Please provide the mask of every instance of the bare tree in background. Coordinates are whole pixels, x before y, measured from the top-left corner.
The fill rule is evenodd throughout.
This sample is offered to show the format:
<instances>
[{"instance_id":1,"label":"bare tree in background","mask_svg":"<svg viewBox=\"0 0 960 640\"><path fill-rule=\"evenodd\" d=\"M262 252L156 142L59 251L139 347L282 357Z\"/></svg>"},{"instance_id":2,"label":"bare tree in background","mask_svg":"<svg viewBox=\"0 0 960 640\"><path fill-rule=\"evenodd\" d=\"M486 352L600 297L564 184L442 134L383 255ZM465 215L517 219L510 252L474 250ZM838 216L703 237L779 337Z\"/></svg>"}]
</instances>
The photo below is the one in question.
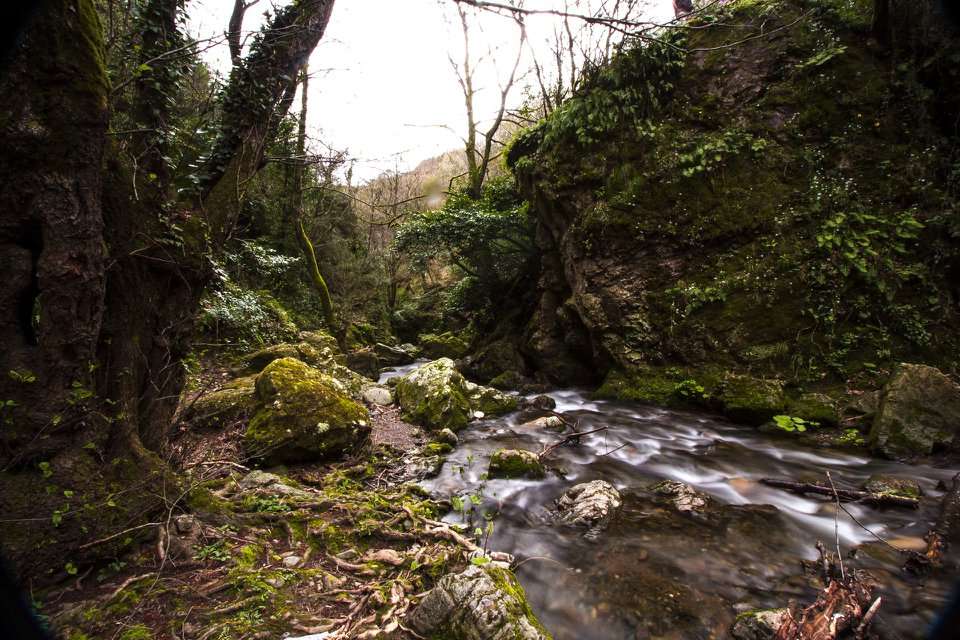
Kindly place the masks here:
<instances>
[{"instance_id":1,"label":"bare tree in background","mask_svg":"<svg viewBox=\"0 0 960 640\"><path fill-rule=\"evenodd\" d=\"M519 31L519 40L516 54L508 77L499 84L499 106L488 128L482 129L476 110L476 97L479 89L475 84L477 67L487 61L494 65L494 53L488 50L485 56L476 59L471 48L471 35L470 20L464 5L457 3L457 9L463 36L463 59L459 63L450 56L450 62L456 74L463 93L467 119L467 133L464 144L467 167L467 193L474 198L479 198L492 159L496 135L504 121L509 96L518 79L518 73L526 40L526 32L522 16L515 16L515 21ZM522 7L522 2L516 5Z\"/></svg>"}]
</instances>

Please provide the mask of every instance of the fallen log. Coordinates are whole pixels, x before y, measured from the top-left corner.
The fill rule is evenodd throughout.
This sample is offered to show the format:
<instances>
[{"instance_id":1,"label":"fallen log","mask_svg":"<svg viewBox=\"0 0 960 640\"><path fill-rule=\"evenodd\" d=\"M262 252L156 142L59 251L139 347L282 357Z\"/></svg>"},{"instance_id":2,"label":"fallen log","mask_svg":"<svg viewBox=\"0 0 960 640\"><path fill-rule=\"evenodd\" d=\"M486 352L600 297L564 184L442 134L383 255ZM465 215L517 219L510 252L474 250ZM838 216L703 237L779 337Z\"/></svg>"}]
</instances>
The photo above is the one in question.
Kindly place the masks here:
<instances>
[{"instance_id":1,"label":"fallen log","mask_svg":"<svg viewBox=\"0 0 960 640\"><path fill-rule=\"evenodd\" d=\"M786 490L798 494L812 494L836 497L843 501L856 502L877 506L892 506L917 509L919 505L919 499L891 494L872 493L866 491L843 489L839 489L814 483L807 483L778 479L764 478L759 481L765 485Z\"/></svg>"},{"instance_id":2,"label":"fallen log","mask_svg":"<svg viewBox=\"0 0 960 640\"><path fill-rule=\"evenodd\" d=\"M933 526L924 537L927 543L927 548L923 554L915 553L904 563L904 568L915 573L922 573L928 569L940 566L944 554L951 540L960 535L960 472L953 477L951 487L944 495L941 501L939 516Z\"/></svg>"}]
</instances>

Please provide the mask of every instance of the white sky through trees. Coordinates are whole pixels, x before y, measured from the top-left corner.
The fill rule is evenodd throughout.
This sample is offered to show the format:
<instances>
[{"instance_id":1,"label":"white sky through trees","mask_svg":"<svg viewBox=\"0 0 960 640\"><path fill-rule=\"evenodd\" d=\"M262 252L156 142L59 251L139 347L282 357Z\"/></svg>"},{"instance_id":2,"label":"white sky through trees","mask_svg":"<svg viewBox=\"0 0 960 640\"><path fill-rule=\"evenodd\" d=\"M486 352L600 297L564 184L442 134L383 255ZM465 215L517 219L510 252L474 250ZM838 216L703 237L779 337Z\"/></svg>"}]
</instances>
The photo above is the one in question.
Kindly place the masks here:
<instances>
[{"instance_id":1,"label":"white sky through trees","mask_svg":"<svg viewBox=\"0 0 960 640\"><path fill-rule=\"evenodd\" d=\"M453 0L338 0L324 38L310 60L311 79L308 130L311 138L348 151L356 160L354 175L358 181L370 179L389 169L408 170L426 158L463 146L459 138L465 134L465 113L462 93L448 59L448 52L459 63L462 58L462 35ZM500 94L493 60L502 77L508 76L519 39L517 25L508 18L481 12L471 21L474 57L487 56L478 67L475 84L480 89L476 98L478 114L485 119L495 113ZM195 0L188 4L190 32L198 38L209 38L224 34L233 5L233 0ZM529 41L542 65L550 49L545 41L552 32L554 18L531 16L526 21ZM243 24L246 44L264 21L264 12L273 8L269 0L261 0L249 9ZM205 59L225 76L230 71L230 57L225 41L204 52ZM647 0L646 18L660 22L673 18L672 0ZM521 105L525 86L535 82L532 75L516 84L508 106ZM563 8L563 0L526 0L527 8ZM529 66L529 55L525 56L523 67ZM598 7L602 0L593 0Z\"/></svg>"}]
</instances>

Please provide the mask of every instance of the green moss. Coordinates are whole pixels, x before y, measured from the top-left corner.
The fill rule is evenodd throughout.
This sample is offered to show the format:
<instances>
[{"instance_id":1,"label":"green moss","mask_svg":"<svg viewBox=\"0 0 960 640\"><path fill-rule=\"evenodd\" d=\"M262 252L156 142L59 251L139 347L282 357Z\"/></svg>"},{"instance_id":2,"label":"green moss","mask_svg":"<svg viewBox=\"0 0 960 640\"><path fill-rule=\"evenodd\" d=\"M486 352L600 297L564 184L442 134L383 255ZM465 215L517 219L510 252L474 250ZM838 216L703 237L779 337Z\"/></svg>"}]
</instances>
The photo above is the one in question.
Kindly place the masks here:
<instances>
[{"instance_id":1,"label":"green moss","mask_svg":"<svg viewBox=\"0 0 960 640\"><path fill-rule=\"evenodd\" d=\"M120 634L120 640L151 640L155 637L153 631L148 627L142 624L138 624L127 628Z\"/></svg>"},{"instance_id":2,"label":"green moss","mask_svg":"<svg viewBox=\"0 0 960 640\"><path fill-rule=\"evenodd\" d=\"M730 374L724 378L719 398L723 405L724 413L732 420L758 426L770 420L775 416L784 412L786 403L783 381L778 380L754 378L746 375Z\"/></svg>"},{"instance_id":3,"label":"green moss","mask_svg":"<svg viewBox=\"0 0 960 640\"><path fill-rule=\"evenodd\" d=\"M827 395L820 393L806 393L788 402L788 414L805 420L815 422L822 426L836 426L840 419L837 402Z\"/></svg>"},{"instance_id":4,"label":"green moss","mask_svg":"<svg viewBox=\"0 0 960 640\"><path fill-rule=\"evenodd\" d=\"M510 596L517 607L516 615L524 618L547 640L551 640L552 636L537 619L528 603L525 592L514 574L508 569L491 564L483 568L499 590Z\"/></svg>"},{"instance_id":5,"label":"green moss","mask_svg":"<svg viewBox=\"0 0 960 640\"><path fill-rule=\"evenodd\" d=\"M329 458L354 449L364 442L370 431L368 411L345 394L346 388L334 379L292 358L284 358L271 362L257 378L256 389L261 406L250 422L243 439L245 449L250 455L274 464Z\"/></svg>"},{"instance_id":6,"label":"green moss","mask_svg":"<svg viewBox=\"0 0 960 640\"><path fill-rule=\"evenodd\" d=\"M459 359L466 355L469 349L468 343L462 338L450 332L446 332L441 334L423 334L419 336L419 342L424 354L428 357L433 359L444 358Z\"/></svg>"},{"instance_id":7,"label":"green moss","mask_svg":"<svg viewBox=\"0 0 960 640\"><path fill-rule=\"evenodd\" d=\"M444 455L451 452L453 450L453 446L447 443L431 442L424 447L424 451L429 455Z\"/></svg>"},{"instance_id":8,"label":"green moss","mask_svg":"<svg viewBox=\"0 0 960 640\"><path fill-rule=\"evenodd\" d=\"M507 449L501 449L494 452L489 460L488 475L492 478L517 478L538 479L545 477L545 468L535 453L523 450Z\"/></svg>"}]
</instances>

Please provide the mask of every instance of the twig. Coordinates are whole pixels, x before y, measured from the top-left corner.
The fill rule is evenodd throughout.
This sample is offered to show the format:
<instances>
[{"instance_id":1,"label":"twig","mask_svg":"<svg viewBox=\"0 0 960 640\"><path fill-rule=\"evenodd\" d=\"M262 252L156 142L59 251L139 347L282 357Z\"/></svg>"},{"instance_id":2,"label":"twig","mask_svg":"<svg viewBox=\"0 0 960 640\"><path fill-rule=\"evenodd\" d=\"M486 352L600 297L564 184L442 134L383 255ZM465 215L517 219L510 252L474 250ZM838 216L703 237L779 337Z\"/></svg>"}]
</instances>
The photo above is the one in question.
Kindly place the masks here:
<instances>
[{"instance_id":1,"label":"twig","mask_svg":"<svg viewBox=\"0 0 960 640\"><path fill-rule=\"evenodd\" d=\"M834 493L837 508L835 511L835 541L838 561L840 569L842 582L846 582L845 572L842 557L839 535L839 523L840 499L833 482L830 472L826 470L826 476Z\"/></svg>"},{"instance_id":2,"label":"twig","mask_svg":"<svg viewBox=\"0 0 960 640\"><path fill-rule=\"evenodd\" d=\"M161 522L150 522L144 524L138 525L113 534L109 536L80 545L78 549L82 550L93 546L107 542L128 533L144 528L161 525Z\"/></svg>"},{"instance_id":3,"label":"twig","mask_svg":"<svg viewBox=\"0 0 960 640\"><path fill-rule=\"evenodd\" d=\"M560 441L546 448L538 454L538 459L542 459L554 450L564 445L578 440L580 437L607 430L608 426L604 426L589 431L573 433L566 436Z\"/></svg>"}]
</instances>

